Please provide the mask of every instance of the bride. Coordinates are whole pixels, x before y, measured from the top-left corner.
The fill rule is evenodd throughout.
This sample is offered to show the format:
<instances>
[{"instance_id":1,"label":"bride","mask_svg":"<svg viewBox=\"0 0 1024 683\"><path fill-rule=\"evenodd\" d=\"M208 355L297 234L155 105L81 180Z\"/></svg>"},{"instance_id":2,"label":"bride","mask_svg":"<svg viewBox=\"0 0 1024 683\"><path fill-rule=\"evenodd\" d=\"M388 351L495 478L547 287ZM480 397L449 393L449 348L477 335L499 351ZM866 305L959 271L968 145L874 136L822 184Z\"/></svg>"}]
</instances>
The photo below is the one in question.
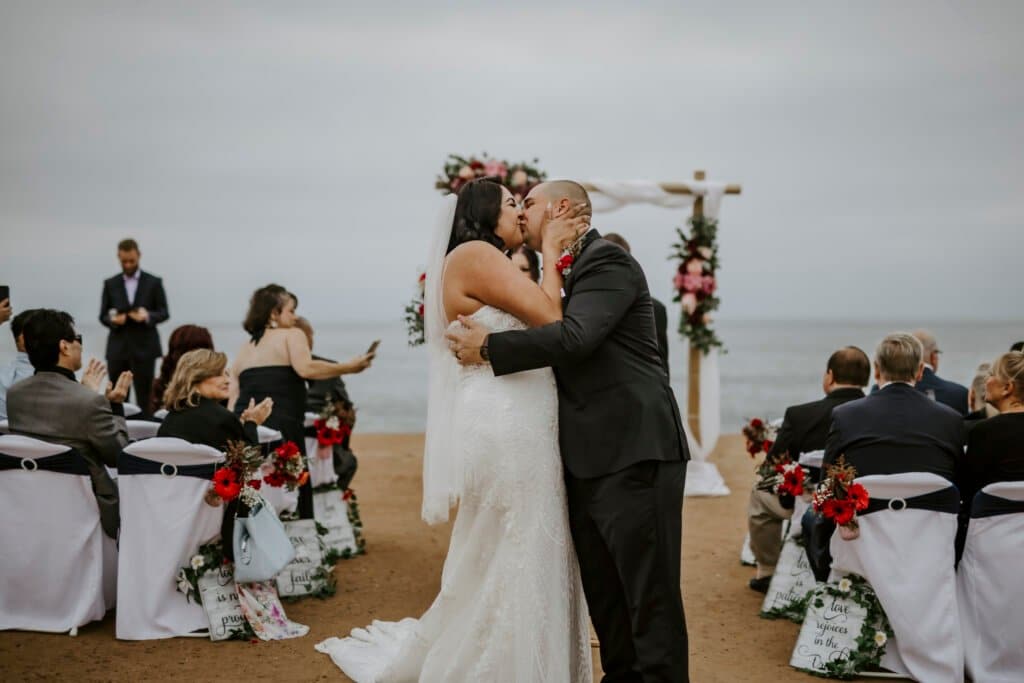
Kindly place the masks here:
<instances>
[{"instance_id":1,"label":"bride","mask_svg":"<svg viewBox=\"0 0 1024 683\"><path fill-rule=\"evenodd\" d=\"M522 245L523 215L510 191L493 181L482 179L466 184L457 197L448 197L433 238L427 277L425 322L430 359L430 384L424 468L423 518L430 523L447 522L450 506L459 503L438 596L421 618L375 623L344 638L331 638L315 646L358 683L490 681L590 683L592 674L588 615L568 523L562 464L558 448L557 392L552 370L544 369L495 378L489 366L460 368L448 348L443 333L459 315L469 316L496 332L548 324L562 318L561 276L553 266L546 269L541 287L523 276L504 253ZM557 262L562 246L571 243L586 226L583 217L550 220L544 238L544 264Z\"/></svg>"}]
</instances>

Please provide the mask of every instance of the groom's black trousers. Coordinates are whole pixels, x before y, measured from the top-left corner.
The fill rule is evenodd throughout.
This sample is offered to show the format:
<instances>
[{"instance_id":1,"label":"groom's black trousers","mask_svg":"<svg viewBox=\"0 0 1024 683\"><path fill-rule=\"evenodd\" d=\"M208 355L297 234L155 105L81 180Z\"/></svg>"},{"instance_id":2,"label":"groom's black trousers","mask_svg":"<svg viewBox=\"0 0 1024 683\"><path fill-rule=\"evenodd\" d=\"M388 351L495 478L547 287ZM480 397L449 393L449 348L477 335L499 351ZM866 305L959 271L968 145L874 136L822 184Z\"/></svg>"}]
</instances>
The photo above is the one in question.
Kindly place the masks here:
<instances>
[{"instance_id":1,"label":"groom's black trousers","mask_svg":"<svg viewBox=\"0 0 1024 683\"><path fill-rule=\"evenodd\" d=\"M566 474L570 527L578 555L583 585L591 616L598 637L605 683L633 681L673 683L688 682L688 643L680 586L682 504L686 462L642 461L614 474L584 480Z\"/></svg>"}]
</instances>

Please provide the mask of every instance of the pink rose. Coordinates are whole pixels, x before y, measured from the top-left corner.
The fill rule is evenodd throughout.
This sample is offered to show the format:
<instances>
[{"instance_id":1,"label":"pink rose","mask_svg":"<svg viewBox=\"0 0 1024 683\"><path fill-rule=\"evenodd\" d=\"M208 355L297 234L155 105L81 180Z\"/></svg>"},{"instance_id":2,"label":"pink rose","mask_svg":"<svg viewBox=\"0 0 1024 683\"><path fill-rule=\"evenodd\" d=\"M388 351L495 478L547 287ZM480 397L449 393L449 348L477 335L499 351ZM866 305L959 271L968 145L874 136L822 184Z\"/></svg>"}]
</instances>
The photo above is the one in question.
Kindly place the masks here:
<instances>
[{"instance_id":1,"label":"pink rose","mask_svg":"<svg viewBox=\"0 0 1024 683\"><path fill-rule=\"evenodd\" d=\"M525 186L528 182L528 177L525 171L520 169L520 170L515 171L512 175L510 184L514 187L521 187Z\"/></svg>"},{"instance_id":2,"label":"pink rose","mask_svg":"<svg viewBox=\"0 0 1024 683\"><path fill-rule=\"evenodd\" d=\"M681 301L683 309L687 315L692 315L697 306L697 299L695 294L691 293L683 294Z\"/></svg>"},{"instance_id":3,"label":"pink rose","mask_svg":"<svg viewBox=\"0 0 1024 683\"><path fill-rule=\"evenodd\" d=\"M693 275L700 275L703 273L704 261L697 259L692 259L686 262L686 272Z\"/></svg>"},{"instance_id":4,"label":"pink rose","mask_svg":"<svg viewBox=\"0 0 1024 683\"><path fill-rule=\"evenodd\" d=\"M489 160L485 162L484 171L485 176L497 176L504 179L507 174L507 167L502 161Z\"/></svg>"},{"instance_id":5,"label":"pink rose","mask_svg":"<svg viewBox=\"0 0 1024 683\"><path fill-rule=\"evenodd\" d=\"M712 276L703 276L701 279L701 289L705 295L710 295L715 292L716 286L716 279Z\"/></svg>"},{"instance_id":6,"label":"pink rose","mask_svg":"<svg viewBox=\"0 0 1024 683\"><path fill-rule=\"evenodd\" d=\"M706 246L702 246L697 249L698 253L705 259L710 259L713 254L712 249Z\"/></svg>"},{"instance_id":7,"label":"pink rose","mask_svg":"<svg viewBox=\"0 0 1024 683\"><path fill-rule=\"evenodd\" d=\"M703 276L688 273L683 276L683 289L688 292L696 292L702 290L703 286Z\"/></svg>"},{"instance_id":8,"label":"pink rose","mask_svg":"<svg viewBox=\"0 0 1024 683\"><path fill-rule=\"evenodd\" d=\"M458 173L458 177L467 180L472 180L475 176L475 172L470 166L466 165L461 168Z\"/></svg>"},{"instance_id":9,"label":"pink rose","mask_svg":"<svg viewBox=\"0 0 1024 683\"><path fill-rule=\"evenodd\" d=\"M673 280L673 286L677 291L682 289L684 284L684 276L682 272L677 272Z\"/></svg>"}]
</instances>

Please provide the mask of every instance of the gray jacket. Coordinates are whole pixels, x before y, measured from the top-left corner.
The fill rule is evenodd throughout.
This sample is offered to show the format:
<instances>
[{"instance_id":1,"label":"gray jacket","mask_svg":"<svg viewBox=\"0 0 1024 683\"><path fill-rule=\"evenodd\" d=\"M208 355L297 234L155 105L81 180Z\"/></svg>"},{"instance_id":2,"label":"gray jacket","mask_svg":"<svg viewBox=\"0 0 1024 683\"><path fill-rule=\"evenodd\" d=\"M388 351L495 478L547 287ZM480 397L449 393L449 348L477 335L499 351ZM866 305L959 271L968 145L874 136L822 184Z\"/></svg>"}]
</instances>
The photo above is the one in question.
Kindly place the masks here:
<instances>
[{"instance_id":1,"label":"gray jacket","mask_svg":"<svg viewBox=\"0 0 1024 683\"><path fill-rule=\"evenodd\" d=\"M7 399L10 428L12 432L54 443L63 444L77 449L87 460L94 493L98 502L103 530L110 538L116 538L119 524L118 493L116 482L109 475L104 466L116 467L119 454L129 441L124 417L113 413L110 402L102 395L56 371L43 371L10 387Z\"/></svg>"}]
</instances>

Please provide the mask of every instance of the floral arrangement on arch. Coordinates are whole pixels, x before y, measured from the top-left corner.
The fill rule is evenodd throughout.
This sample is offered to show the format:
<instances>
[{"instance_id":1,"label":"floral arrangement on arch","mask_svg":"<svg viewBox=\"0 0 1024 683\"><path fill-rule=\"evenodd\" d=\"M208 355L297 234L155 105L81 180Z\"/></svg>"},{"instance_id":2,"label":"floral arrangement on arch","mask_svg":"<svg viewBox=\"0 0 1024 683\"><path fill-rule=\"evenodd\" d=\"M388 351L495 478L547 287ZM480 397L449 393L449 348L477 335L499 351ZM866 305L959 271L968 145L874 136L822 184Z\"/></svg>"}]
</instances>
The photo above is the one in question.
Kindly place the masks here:
<instances>
[{"instance_id":1,"label":"floral arrangement on arch","mask_svg":"<svg viewBox=\"0 0 1024 683\"><path fill-rule=\"evenodd\" d=\"M673 257L680 261L673 283L675 294L673 301L681 304L682 312L679 329L680 334L687 338L692 347L699 349L705 355L715 348L722 348L723 344L711 325L713 321L712 313L718 309L720 301L716 295L717 287L716 272L718 267L717 220L703 216L695 216L688 219L689 233L677 227L678 242L673 245Z\"/></svg>"},{"instance_id":2,"label":"floral arrangement on arch","mask_svg":"<svg viewBox=\"0 0 1024 683\"><path fill-rule=\"evenodd\" d=\"M836 524L841 538L845 540L851 540L859 536L859 527L855 514L868 508L870 500L868 491L864 486L854 481L857 475L855 468L847 463L844 455L840 455L835 463L825 468L824 478L813 495L812 502L814 511Z\"/></svg>"},{"instance_id":3,"label":"floral arrangement on arch","mask_svg":"<svg viewBox=\"0 0 1024 683\"><path fill-rule=\"evenodd\" d=\"M489 157L486 152L478 156L466 157L450 154L445 162L443 172L436 178L435 187L444 194L456 193L467 183L478 178L489 177L496 178L516 196L517 202L523 199L533 187L546 179L548 174L534 166L540 161L535 158L530 163L524 162L511 163L506 160L500 160Z\"/></svg>"},{"instance_id":4,"label":"floral arrangement on arch","mask_svg":"<svg viewBox=\"0 0 1024 683\"><path fill-rule=\"evenodd\" d=\"M425 296L426 273L422 271L418 277L416 294L411 301L405 308L405 321L407 326L408 344L413 347L425 344L425 325L424 316L425 306L424 302Z\"/></svg>"}]
</instances>

